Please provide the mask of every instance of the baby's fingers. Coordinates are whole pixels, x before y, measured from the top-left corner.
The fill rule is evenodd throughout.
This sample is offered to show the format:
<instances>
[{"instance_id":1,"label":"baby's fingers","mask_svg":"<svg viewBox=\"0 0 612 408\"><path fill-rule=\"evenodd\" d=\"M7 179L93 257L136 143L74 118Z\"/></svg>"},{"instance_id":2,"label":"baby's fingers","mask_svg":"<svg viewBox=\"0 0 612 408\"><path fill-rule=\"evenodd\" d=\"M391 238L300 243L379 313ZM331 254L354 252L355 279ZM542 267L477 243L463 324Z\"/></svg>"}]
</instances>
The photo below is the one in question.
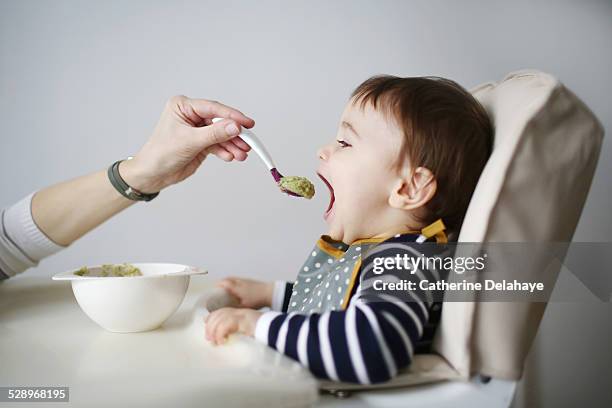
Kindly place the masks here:
<instances>
[{"instance_id":1,"label":"baby's fingers","mask_svg":"<svg viewBox=\"0 0 612 408\"><path fill-rule=\"evenodd\" d=\"M219 282L218 286L223 289L230 295L238 299L239 304L242 305L242 296L240 291L238 288L238 284L232 283L223 282Z\"/></svg>"},{"instance_id":2,"label":"baby's fingers","mask_svg":"<svg viewBox=\"0 0 612 408\"><path fill-rule=\"evenodd\" d=\"M228 277L223 279L216 283L218 284L216 285L227 290L231 290L233 288L237 285L237 279L232 277Z\"/></svg>"},{"instance_id":3,"label":"baby's fingers","mask_svg":"<svg viewBox=\"0 0 612 408\"><path fill-rule=\"evenodd\" d=\"M205 328L204 326L205 336L206 340L210 341L211 339L211 327L212 327L207 320L208 320L208 315L207 318L205 320Z\"/></svg>"},{"instance_id":4,"label":"baby's fingers","mask_svg":"<svg viewBox=\"0 0 612 408\"><path fill-rule=\"evenodd\" d=\"M238 327L234 319L230 318L223 321L218 324L215 329L214 336L214 342L218 345L224 343L227 337L231 334L237 331Z\"/></svg>"},{"instance_id":5,"label":"baby's fingers","mask_svg":"<svg viewBox=\"0 0 612 408\"><path fill-rule=\"evenodd\" d=\"M204 320L205 324L205 333L206 339L210 341L214 339L214 334L217 326L220 321L222 321L224 313L224 309L220 309L213 312L206 316Z\"/></svg>"}]
</instances>

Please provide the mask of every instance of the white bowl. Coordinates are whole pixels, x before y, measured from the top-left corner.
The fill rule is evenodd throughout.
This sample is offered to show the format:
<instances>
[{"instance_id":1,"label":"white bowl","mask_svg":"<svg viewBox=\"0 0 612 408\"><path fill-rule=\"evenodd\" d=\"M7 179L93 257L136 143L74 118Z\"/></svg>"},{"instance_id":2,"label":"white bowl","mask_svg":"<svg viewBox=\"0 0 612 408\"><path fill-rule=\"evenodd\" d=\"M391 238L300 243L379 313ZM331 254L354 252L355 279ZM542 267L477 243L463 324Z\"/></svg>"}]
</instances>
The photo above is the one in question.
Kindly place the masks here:
<instances>
[{"instance_id":1,"label":"white bowl","mask_svg":"<svg viewBox=\"0 0 612 408\"><path fill-rule=\"evenodd\" d=\"M103 328L112 332L126 333L152 330L158 327L175 312L183 300L188 287L191 275L208 273L204 270L178 264L150 263L134 263L133 265L140 269L142 276L124 277L110 277L80 276L75 274L76 270L66 271L53 276L53 280L70 280L75 297L82 310L95 322ZM102 267L100 266L87 267L94 274Z\"/></svg>"}]
</instances>

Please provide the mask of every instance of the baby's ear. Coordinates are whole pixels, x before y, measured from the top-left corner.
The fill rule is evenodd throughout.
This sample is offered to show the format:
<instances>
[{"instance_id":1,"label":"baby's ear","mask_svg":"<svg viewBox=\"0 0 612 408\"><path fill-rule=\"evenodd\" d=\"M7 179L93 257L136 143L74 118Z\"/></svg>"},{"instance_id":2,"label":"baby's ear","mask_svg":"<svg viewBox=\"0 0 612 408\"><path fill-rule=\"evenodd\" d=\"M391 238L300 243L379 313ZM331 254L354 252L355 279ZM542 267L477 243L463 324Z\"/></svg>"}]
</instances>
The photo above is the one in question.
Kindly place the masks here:
<instances>
[{"instance_id":1,"label":"baby's ear","mask_svg":"<svg viewBox=\"0 0 612 408\"><path fill-rule=\"evenodd\" d=\"M393 208L404 210L414 210L424 206L432 199L437 189L437 182L432 172L428 169L424 167L418 167L409 173L404 177L399 177L394 185L389 198L389 205Z\"/></svg>"}]
</instances>

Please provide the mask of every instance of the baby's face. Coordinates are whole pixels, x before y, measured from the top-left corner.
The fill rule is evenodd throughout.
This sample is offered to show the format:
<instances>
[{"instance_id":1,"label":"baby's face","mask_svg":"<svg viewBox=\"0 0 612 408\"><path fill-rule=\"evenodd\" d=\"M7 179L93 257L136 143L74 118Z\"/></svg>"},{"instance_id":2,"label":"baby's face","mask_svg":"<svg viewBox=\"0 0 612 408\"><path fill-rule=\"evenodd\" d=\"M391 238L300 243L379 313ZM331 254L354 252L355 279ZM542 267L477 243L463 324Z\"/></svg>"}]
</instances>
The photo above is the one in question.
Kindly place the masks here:
<instances>
[{"instance_id":1,"label":"baby's face","mask_svg":"<svg viewBox=\"0 0 612 408\"><path fill-rule=\"evenodd\" d=\"M329 227L328 235L333 239L349 244L358 239L377 236L392 210L389 204L389 198L394 185L397 181L399 176L396 166L403 136L395 122L381 112L376 111L369 103L363 109L351 101L344 110L335 140L319 150L320 165L318 173L329 188L331 196L329 206L324 215Z\"/></svg>"}]
</instances>

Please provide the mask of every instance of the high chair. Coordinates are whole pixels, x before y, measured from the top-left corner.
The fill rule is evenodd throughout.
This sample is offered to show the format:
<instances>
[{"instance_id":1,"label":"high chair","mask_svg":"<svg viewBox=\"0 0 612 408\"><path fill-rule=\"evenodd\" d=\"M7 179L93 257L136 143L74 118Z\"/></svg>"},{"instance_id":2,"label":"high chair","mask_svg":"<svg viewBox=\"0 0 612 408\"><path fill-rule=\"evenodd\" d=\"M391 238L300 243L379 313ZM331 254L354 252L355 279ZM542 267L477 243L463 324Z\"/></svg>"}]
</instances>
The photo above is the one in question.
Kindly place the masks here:
<instances>
[{"instance_id":1,"label":"high chair","mask_svg":"<svg viewBox=\"0 0 612 408\"><path fill-rule=\"evenodd\" d=\"M571 241L590 187L603 139L603 127L583 102L552 75L536 70L520 70L509 74L500 81L484 83L469 90L487 110L495 126L494 149L477 185L458 238L458 242L567 242ZM324 391L319 405L326 407L472 407L509 407L512 402L517 383L522 377L524 363L546 307L545 302L445 302L441 321L434 343L434 354L417 355L408 369L387 383L369 386L321 381L320 388ZM549 266L543 258L544 269L533 272L538 278L554 282L562 265Z\"/></svg>"}]
</instances>

